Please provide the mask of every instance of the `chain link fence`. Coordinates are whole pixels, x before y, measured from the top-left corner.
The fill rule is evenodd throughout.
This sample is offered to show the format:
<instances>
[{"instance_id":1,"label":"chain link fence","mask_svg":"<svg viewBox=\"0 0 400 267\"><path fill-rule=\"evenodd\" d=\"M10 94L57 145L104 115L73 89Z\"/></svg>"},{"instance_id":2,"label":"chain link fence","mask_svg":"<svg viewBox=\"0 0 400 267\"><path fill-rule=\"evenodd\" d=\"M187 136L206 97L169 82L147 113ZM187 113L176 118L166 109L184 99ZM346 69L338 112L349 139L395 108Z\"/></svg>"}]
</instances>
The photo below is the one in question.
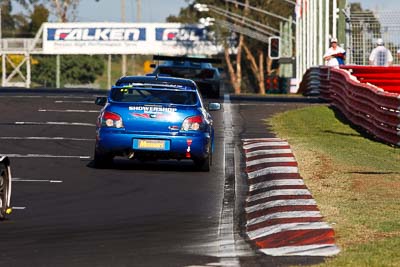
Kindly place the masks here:
<instances>
[{"instance_id":1,"label":"chain link fence","mask_svg":"<svg viewBox=\"0 0 400 267\"><path fill-rule=\"evenodd\" d=\"M397 52L400 48L400 10L398 11L366 11L354 12L351 14L350 25L350 49L348 59L349 59L348 64L367 65L369 64L369 56L371 52L376 46L376 41L379 37L383 39L385 47L389 49L393 56L393 64L400 64L400 56Z\"/></svg>"}]
</instances>

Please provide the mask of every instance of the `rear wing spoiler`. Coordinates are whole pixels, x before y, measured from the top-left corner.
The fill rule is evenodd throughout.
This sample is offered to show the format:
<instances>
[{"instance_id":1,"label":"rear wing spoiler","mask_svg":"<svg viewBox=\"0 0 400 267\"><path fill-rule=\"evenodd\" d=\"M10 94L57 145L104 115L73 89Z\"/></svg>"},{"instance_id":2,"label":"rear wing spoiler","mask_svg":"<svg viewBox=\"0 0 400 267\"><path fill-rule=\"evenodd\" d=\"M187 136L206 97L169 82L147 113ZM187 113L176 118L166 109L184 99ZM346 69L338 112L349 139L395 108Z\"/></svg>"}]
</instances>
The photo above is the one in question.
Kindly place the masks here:
<instances>
[{"instance_id":1,"label":"rear wing spoiler","mask_svg":"<svg viewBox=\"0 0 400 267\"><path fill-rule=\"evenodd\" d=\"M222 63L222 60L217 58L200 58L196 57L178 56L170 56L154 55L153 58L153 60L161 60L180 61L187 61L199 63L209 63L218 64Z\"/></svg>"}]
</instances>

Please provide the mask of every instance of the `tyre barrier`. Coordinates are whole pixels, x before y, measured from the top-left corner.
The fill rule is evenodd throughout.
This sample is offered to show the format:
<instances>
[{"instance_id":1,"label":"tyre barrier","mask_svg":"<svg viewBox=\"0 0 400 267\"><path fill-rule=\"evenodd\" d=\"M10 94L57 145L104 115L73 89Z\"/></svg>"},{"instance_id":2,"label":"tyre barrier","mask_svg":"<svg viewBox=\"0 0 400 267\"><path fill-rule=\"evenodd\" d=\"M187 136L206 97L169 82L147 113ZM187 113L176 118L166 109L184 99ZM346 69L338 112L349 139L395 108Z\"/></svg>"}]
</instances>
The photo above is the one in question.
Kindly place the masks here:
<instances>
[{"instance_id":1,"label":"tyre barrier","mask_svg":"<svg viewBox=\"0 0 400 267\"><path fill-rule=\"evenodd\" d=\"M245 206L246 220L246 233L249 239L260 252L273 256L332 256L338 254L341 250L334 244L334 231L331 226L324 222L316 203L306 186L298 171L297 163L288 142L278 138L261 138L257 139L242 139L246 160L246 170L249 187Z\"/></svg>"},{"instance_id":2,"label":"tyre barrier","mask_svg":"<svg viewBox=\"0 0 400 267\"><path fill-rule=\"evenodd\" d=\"M303 94L305 96L315 96L320 94L321 79L320 78L321 76L319 67L311 67L311 68L307 70L300 84L298 92L299 93Z\"/></svg>"},{"instance_id":3,"label":"tyre barrier","mask_svg":"<svg viewBox=\"0 0 400 267\"><path fill-rule=\"evenodd\" d=\"M360 128L382 142L397 146L400 146L400 84L396 85L400 78L400 67L382 67L360 66L346 66L339 69L324 66L319 68L320 98L329 102L336 108L354 125ZM310 80L314 79L307 71L302 79L306 80ZM399 78L390 80L388 78L390 74L395 74ZM369 83L368 81L374 82L375 84ZM359 79L367 82L361 82ZM309 89L305 88L305 92Z\"/></svg>"}]
</instances>

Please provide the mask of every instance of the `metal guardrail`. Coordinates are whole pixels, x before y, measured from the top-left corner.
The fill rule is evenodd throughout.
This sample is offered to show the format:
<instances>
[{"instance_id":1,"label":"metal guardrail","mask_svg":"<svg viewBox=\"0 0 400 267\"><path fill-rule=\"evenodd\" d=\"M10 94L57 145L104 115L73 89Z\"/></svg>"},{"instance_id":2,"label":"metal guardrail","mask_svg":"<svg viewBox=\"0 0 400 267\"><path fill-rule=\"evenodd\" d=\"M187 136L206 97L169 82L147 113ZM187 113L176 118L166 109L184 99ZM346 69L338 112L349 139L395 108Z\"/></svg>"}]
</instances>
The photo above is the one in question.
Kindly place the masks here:
<instances>
[{"instance_id":1,"label":"metal guardrail","mask_svg":"<svg viewBox=\"0 0 400 267\"><path fill-rule=\"evenodd\" d=\"M42 51L42 41L41 39L37 41L33 38L3 38L5 39L0 39L0 52L7 53L14 53L21 54L31 52L38 52Z\"/></svg>"}]
</instances>

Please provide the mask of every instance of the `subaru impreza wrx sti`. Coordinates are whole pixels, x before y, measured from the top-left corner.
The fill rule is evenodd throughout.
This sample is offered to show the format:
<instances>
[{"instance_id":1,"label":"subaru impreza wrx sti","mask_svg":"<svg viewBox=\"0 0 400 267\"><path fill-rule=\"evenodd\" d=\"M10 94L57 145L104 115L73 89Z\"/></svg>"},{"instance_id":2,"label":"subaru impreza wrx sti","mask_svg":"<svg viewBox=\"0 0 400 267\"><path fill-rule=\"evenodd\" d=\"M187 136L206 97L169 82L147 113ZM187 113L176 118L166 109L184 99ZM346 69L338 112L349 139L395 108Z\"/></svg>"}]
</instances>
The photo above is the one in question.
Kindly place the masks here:
<instances>
[{"instance_id":1,"label":"subaru impreza wrx sti","mask_svg":"<svg viewBox=\"0 0 400 267\"><path fill-rule=\"evenodd\" d=\"M209 171L212 160L212 155L214 148L214 133L213 122L209 110L220 110L220 103L210 103L207 110L195 83L191 80L167 77L145 76L128 76L120 78L110 91L108 97L97 97L96 103L104 106L100 112L97 122L96 142L94 156L94 163L96 167L105 167L111 164L115 156L125 156L131 159L145 160L168 159L192 159L197 168L203 171Z\"/></svg>"}]
</instances>

